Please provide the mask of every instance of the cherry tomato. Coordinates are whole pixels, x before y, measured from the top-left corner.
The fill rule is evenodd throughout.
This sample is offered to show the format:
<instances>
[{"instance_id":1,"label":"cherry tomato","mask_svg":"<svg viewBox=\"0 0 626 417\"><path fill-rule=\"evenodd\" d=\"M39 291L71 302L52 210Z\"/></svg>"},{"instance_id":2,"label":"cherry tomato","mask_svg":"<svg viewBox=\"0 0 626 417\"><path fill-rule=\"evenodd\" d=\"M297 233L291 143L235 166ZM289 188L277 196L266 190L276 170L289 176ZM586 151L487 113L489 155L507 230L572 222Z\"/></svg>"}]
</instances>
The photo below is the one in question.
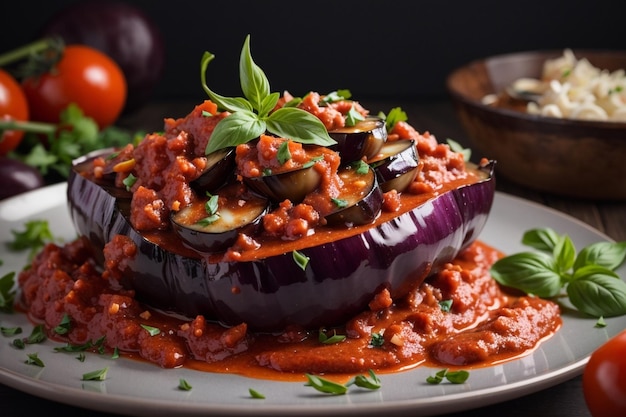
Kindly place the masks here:
<instances>
[{"instance_id":1,"label":"cherry tomato","mask_svg":"<svg viewBox=\"0 0 626 417\"><path fill-rule=\"evenodd\" d=\"M58 123L61 112L71 103L78 105L85 115L93 118L102 130L116 121L124 107L127 95L127 84L122 71L112 58L90 46L74 44L65 46L62 57L54 68L49 72L37 78L33 77L23 80L22 84L29 104L32 120L51 123Z\"/></svg>"},{"instance_id":2,"label":"cherry tomato","mask_svg":"<svg viewBox=\"0 0 626 417\"><path fill-rule=\"evenodd\" d=\"M29 117L29 109L27 99L19 83L8 73L0 68L0 119L7 120L28 121ZM2 133L0 140L0 156L4 156L17 147L24 136L24 132L20 130L7 130Z\"/></svg>"},{"instance_id":3,"label":"cherry tomato","mask_svg":"<svg viewBox=\"0 0 626 417\"><path fill-rule=\"evenodd\" d=\"M626 416L626 329L612 338L592 353L583 373L583 391L587 406L593 417L607 417Z\"/></svg>"}]
</instances>

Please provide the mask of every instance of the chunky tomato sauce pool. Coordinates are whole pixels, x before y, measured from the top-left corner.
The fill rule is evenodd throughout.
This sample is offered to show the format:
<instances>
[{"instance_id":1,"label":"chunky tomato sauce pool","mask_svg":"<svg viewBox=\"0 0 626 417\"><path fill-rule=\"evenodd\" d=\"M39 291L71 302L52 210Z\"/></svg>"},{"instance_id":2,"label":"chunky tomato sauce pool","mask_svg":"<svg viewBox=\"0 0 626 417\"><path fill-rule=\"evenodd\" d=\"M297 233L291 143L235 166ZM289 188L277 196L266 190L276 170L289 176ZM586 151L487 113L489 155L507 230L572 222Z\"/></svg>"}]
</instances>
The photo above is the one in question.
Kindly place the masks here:
<instances>
[{"instance_id":1,"label":"chunky tomato sauce pool","mask_svg":"<svg viewBox=\"0 0 626 417\"><path fill-rule=\"evenodd\" d=\"M331 148L264 134L254 140L204 154L218 123L231 116L207 100L182 119L166 119L163 133L148 134L141 143L87 158L76 164L67 187L71 211L81 237L62 246L49 244L19 276L20 305L34 321L44 323L50 337L78 346L101 340L103 347L168 368L184 366L211 372L227 372L268 379L298 379L305 373L352 374L368 371L391 372L420 366L473 367L489 365L528 353L561 326L559 307L550 301L505 291L490 277L489 268L503 254L476 238L489 212L494 184L484 171L487 161L472 169L457 152L428 133L421 134L403 120L390 126L354 101L342 100L327 104L319 94L310 93L297 106L319 118L337 144ZM65 335L54 334L54 329L66 316L72 324ZM368 261L353 262L351 244L364 245L360 253ZM280 274L265 280L266 263L276 262ZM316 299L305 290L288 288L308 284L324 298ZM346 127L347 114L356 112L360 121ZM338 241L347 249L337 256ZM184 267L172 270L171 259ZM370 248L381 256L367 258ZM278 107L293 98L283 96ZM250 265L247 273L240 273L240 267Z\"/></svg>"},{"instance_id":2,"label":"chunky tomato sauce pool","mask_svg":"<svg viewBox=\"0 0 626 417\"><path fill-rule=\"evenodd\" d=\"M541 340L553 334L561 324L558 306L551 301L504 292L489 274L489 267L502 254L482 242L475 242L444 268L400 300L392 300L387 291L382 291L371 301L369 308L340 327L314 329L290 328L278 334L248 333L245 323L227 329L200 316L190 321L163 314L136 301L132 291L123 290L115 280L108 279L95 269L89 244L82 238L63 246L49 244L33 263L33 267L21 273L22 304L34 321L44 322L51 338L80 346L105 336L105 347L170 368L183 366L206 371L235 373L259 378L290 379L301 377L303 373L350 374L372 370L387 372L409 369L419 365L458 367L486 366L520 356L534 349ZM66 313L72 318L72 329L62 337L50 330L59 324ZM342 336L339 341L327 344L320 341L320 333L323 339ZM153 336L145 326L160 330Z\"/></svg>"}]
</instances>

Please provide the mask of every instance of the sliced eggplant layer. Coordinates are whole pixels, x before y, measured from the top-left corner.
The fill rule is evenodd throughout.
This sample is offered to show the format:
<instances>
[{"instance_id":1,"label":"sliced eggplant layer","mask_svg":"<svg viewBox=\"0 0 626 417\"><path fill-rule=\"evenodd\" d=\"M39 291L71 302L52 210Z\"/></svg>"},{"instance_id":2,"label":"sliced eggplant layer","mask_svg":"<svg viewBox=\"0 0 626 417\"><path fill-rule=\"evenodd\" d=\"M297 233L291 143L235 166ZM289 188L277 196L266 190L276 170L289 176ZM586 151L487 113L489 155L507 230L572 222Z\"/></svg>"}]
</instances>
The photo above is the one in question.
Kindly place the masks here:
<instances>
[{"instance_id":1,"label":"sliced eggplant layer","mask_svg":"<svg viewBox=\"0 0 626 417\"><path fill-rule=\"evenodd\" d=\"M338 209L325 217L329 225L338 226L349 227L371 223L377 218L380 213L382 208L383 196L378 184L375 172L369 166L365 173L361 173L351 165L340 170L339 176L345 185L340 194L333 200Z\"/></svg>"},{"instance_id":2,"label":"sliced eggplant layer","mask_svg":"<svg viewBox=\"0 0 626 417\"><path fill-rule=\"evenodd\" d=\"M346 127L329 132L329 135L338 143L331 148L339 153L343 164L347 164L364 158L367 160L376 156L387 139L387 132L384 121L380 118L374 117L369 117L364 120L351 127Z\"/></svg>"},{"instance_id":3,"label":"sliced eggplant layer","mask_svg":"<svg viewBox=\"0 0 626 417\"><path fill-rule=\"evenodd\" d=\"M172 212L171 221L173 229L187 245L199 251L206 252L223 251L233 244L240 233L253 233L259 228L263 215L269 210L269 203L267 199L248 192L243 184L232 183L218 190L216 194L209 195L176 212Z\"/></svg>"},{"instance_id":4,"label":"sliced eggplant layer","mask_svg":"<svg viewBox=\"0 0 626 417\"><path fill-rule=\"evenodd\" d=\"M279 202L289 199L295 204L302 202L306 195L312 192L318 188L322 180L322 176L311 163L300 168L290 171L275 174L265 175L258 177L243 177L243 181L251 188L260 194L267 196L275 202Z\"/></svg>"},{"instance_id":5,"label":"sliced eggplant layer","mask_svg":"<svg viewBox=\"0 0 626 417\"><path fill-rule=\"evenodd\" d=\"M235 166L235 147L230 147L215 151L207 156L207 163L205 169L199 177L190 182L190 186L198 193L213 192L226 183L229 177L232 176Z\"/></svg>"},{"instance_id":6,"label":"sliced eggplant layer","mask_svg":"<svg viewBox=\"0 0 626 417\"><path fill-rule=\"evenodd\" d=\"M166 249L135 230L120 209L120 200L108 192L106 188L73 170L68 178L68 205L77 233L88 237L100 254L105 244L118 234L126 235L139 248L133 257L124 259L123 284L136 292L138 300L157 308L192 317L200 314L226 325L235 325L245 322L251 331L279 332L292 325L313 329L323 326L337 325L365 309L374 296L384 288L389 290L393 298L401 297L419 285L429 275L436 272L478 237L489 215L495 191L495 182L492 176L493 165L488 165L484 179L443 192L425 202L409 207L402 213L383 213L371 224L340 231L336 234L318 231L314 240L303 239L282 244L278 252L244 261L226 260L222 257L207 257L190 250ZM294 261L294 251L310 259L305 267Z\"/></svg>"},{"instance_id":7,"label":"sliced eggplant layer","mask_svg":"<svg viewBox=\"0 0 626 417\"><path fill-rule=\"evenodd\" d=\"M375 169L379 183L383 191L387 192L394 189L400 192L404 191L409 184L414 180L419 170L419 158L414 140L394 140L385 143L376 157L369 161L370 165Z\"/></svg>"}]
</instances>

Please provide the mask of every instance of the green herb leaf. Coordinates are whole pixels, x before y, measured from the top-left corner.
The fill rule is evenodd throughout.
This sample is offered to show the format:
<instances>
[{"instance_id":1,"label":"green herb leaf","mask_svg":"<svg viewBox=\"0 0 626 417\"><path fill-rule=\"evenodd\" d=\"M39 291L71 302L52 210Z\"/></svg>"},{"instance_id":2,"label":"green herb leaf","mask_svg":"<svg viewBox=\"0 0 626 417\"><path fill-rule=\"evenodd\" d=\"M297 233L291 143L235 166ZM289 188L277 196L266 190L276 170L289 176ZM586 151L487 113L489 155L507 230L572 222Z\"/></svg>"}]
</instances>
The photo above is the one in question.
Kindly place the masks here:
<instances>
[{"instance_id":1,"label":"green herb leaf","mask_svg":"<svg viewBox=\"0 0 626 417\"><path fill-rule=\"evenodd\" d=\"M559 273L564 273L570 270L574 263L576 256L576 250L572 241L569 236L562 236L558 241L554 248L553 255L556 262L556 266Z\"/></svg>"},{"instance_id":2,"label":"green herb leaf","mask_svg":"<svg viewBox=\"0 0 626 417\"><path fill-rule=\"evenodd\" d=\"M146 330L150 335L151 336L155 336L160 334L161 332L162 331L158 328L150 326L143 324L139 325Z\"/></svg>"},{"instance_id":3,"label":"green herb leaf","mask_svg":"<svg viewBox=\"0 0 626 417\"><path fill-rule=\"evenodd\" d=\"M362 114L358 112L353 104L352 106L346 115L346 126L354 126L360 121L364 120L365 118Z\"/></svg>"},{"instance_id":4,"label":"green herb leaf","mask_svg":"<svg viewBox=\"0 0 626 417\"><path fill-rule=\"evenodd\" d=\"M605 316L610 317L626 314L626 282L620 279L616 273L604 267L596 265L586 265L576 270L572 280L567 287L567 294L572 304L580 311L595 317Z\"/></svg>"},{"instance_id":5,"label":"green herb leaf","mask_svg":"<svg viewBox=\"0 0 626 417\"><path fill-rule=\"evenodd\" d=\"M31 258L48 243L54 241L54 238L49 228L48 220L32 220L26 222L24 225L25 229L21 231L12 230L11 232L14 236L14 240L8 243L9 249L15 251L30 250L29 257Z\"/></svg>"},{"instance_id":6,"label":"green herb leaf","mask_svg":"<svg viewBox=\"0 0 626 417\"><path fill-rule=\"evenodd\" d=\"M464 370L460 370L458 371L453 371L447 372L445 376L448 381L454 384L461 384L465 382L469 377L469 372Z\"/></svg>"},{"instance_id":7,"label":"green herb leaf","mask_svg":"<svg viewBox=\"0 0 626 417\"><path fill-rule=\"evenodd\" d=\"M278 162L282 165L284 164L292 158L291 154L289 150L289 142L290 141L286 140L280 144L277 154L277 158Z\"/></svg>"},{"instance_id":8,"label":"green herb leaf","mask_svg":"<svg viewBox=\"0 0 626 417\"><path fill-rule=\"evenodd\" d=\"M467 381L469 377L469 372L464 370L454 371L450 371L447 369L442 369L433 376L427 377L426 381L430 384L440 384L445 379L454 384L461 384Z\"/></svg>"},{"instance_id":9,"label":"green herb leaf","mask_svg":"<svg viewBox=\"0 0 626 417\"><path fill-rule=\"evenodd\" d=\"M215 127L212 133L205 152L207 155L220 149L246 143L258 137L266 131L267 125L266 121L258 118L254 113L241 110L222 119Z\"/></svg>"},{"instance_id":10,"label":"green herb leaf","mask_svg":"<svg viewBox=\"0 0 626 417\"><path fill-rule=\"evenodd\" d=\"M318 334L318 340L320 343L327 344L333 344L341 342L346 339L346 335L339 335L337 334L335 328L333 331L333 335L329 337L330 336L327 336L324 329L320 327Z\"/></svg>"},{"instance_id":11,"label":"green herb leaf","mask_svg":"<svg viewBox=\"0 0 626 417\"><path fill-rule=\"evenodd\" d=\"M185 379L181 378L179 380L178 389L186 391L188 391L192 389L192 387Z\"/></svg>"},{"instance_id":12,"label":"green herb leaf","mask_svg":"<svg viewBox=\"0 0 626 417\"><path fill-rule=\"evenodd\" d=\"M397 122L404 121L408 120L407 114L399 107L396 107L391 109L387 115L381 115L385 120L387 131L391 131L394 127Z\"/></svg>"},{"instance_id":13,"label":"green herb leaf","mask_svg":"<svg viewBox=\"0 0 626 417\"><path fill-rule=\"evenodd\" d=\"M16 293L16 290L14 289L15 277L15 272L9 272L0 278L0 312L9 313L13 312L13 305Z\"/></svg>"},{"instance_id":14,"label":"green herb leaf","mask_svg":"<svg viewBox=\"0 0 626 417\"><path fill-rule=\"evenodd\" d=\"M132 173L129 173L127 177L123 180L122 181L123 185L125 185L127 191L130 191L134 184L136 183L137 179Z\"/></svg>"},{"instance_id":15,"label":"green herb leaf","mask_svg":"<svg viewBox=\"0 0 626 417\"><path fill-rule=\"evenodd\" d=\"M293 107L283 107L273 112L273 110L280 97L279 93L271 93L268 79L262 70L253 60L250 51L250 34L245 39L239 60L240 82L245 98L231 98L219 95L209 88L206 81L206 71L209 63L216 57L212 54L205 51L201 61L201 80L203 88L210 98L218 107L232 113L217 124L211 135L205 151L207 155L220 149L245 143L258 137L267 131L278 136L300 142L328 146L336 143L329 135L323 123L315 116L301 109Z\"/></svg>"},{"instance_id":16,"label":"green herb leaf","mask_svg":"<svg viewBox=\"0 0 626 417\"><path fill-rule=\"evenodd\" d=\"M71 325L70 317L65 313L62 318L60 322L57 326L55 326L53 330L56 334L63 335L70 331Z\"/></svg>"},{"instance_id":17,"label":"green herb leaf","mask_svg":"<svg viewBox=\"0 0 626 417\"><path fill-rule=\"evenodd\" d=\"M91 380L92 381L104 381L106 378L108 370L108 367L83 374L82 379L82 380L87 381Z\"/></svg>"},{"instance_id":18,"label":"green herb leaf","mask_svg":"<svg viewBox=\"0 0 626 417\"><path fill-rule=\"evenodd\" d=\"M287 108L283 107L270 114L267 119L267 128L269 132L284 138L288 138L304 144L313 144L323 146L330 146L336 144L336 141L329 136L328 132L323 124L317 117L306 111L298 108Z\"/></svg>"},{"instance_id":19,"label":"green herb leaf","mask_svg":"<svg viewBox=\"0 0 626 417\"><path fill-rule=\"evenodd\" d=\"M622 264L626 258L626 242L612 243L614 242L597 242L582 249L576 258L573 268L578 269L585 265L592 264L603 266L611 270L614 270Z\"/></svg>"},{"instance_id":20,"label":"green herb leaf","mask_svg":"<svg viewBox=\"0 0 626 417\"><path fill-rule=\"evenodd\" d=\"M539 252L523 252L502 258L493 264L491 270L492 277L501 284L541 297L550 298L562 295L563 288L572 305L581 312L596 317L616 316L626 314L626 283L614 271L626 260L626 242L598 242L584 247L577 256L576 249L568 235L560 235L550 228L530 229L524 233L522 241L525 245L535 248Z\"/></svg>"},{"instance_id":21,"label":"green herb leaf","mask_svg":"<svg viewBox=\"0 0 626 417\"><path fill-rule=\"evenodd\" d=\"M593 327L602 328L607 326L607 325L606 321L605 321L603 316L600 316L596 322L595 326Z\"/></svg>"},{"instance_id":22,"label":"green herb leaf","mask_svg":"<svg viewBox=\"0 0 626 417\"><path fill-rule=\"evenodd\" d=\"M443 300L439 301L439 303L440 307L443 312L450 312L453 301L454 300L449 299L447 300Z\"/></svg>"},{"instance_id":23,"label":"green herb leaf","mask_svg":"<svg viewBox=\"0 0 626 417\"><path fill-rule=\"evenodd\" d=\"M9 327L11 328L5 327L0 327L0 333L4 336L14 336L22 333L22 328L20 327Z\"/></svg>"},{"instance_id":24,"label":"green herb leaf","mask_svg":"<svg viewBox=\"0 0 626 417\"><path fill-rule=\"evenodd\" d=\"M262 394L255 390L251 388L249 388L249 393L252 398L257 399L265 399L266 397Z\"/></svg>"},{"instance_id":25,"label":"green herb leaf","mask_svg":"<svg viewBox=\"0 0 626 417\"><path fill-rule=\"evenodd\" d=\"M348 206L348 202L345 199L331 198L331 200L337 208L344 208Z\"/></svg>"},{"instance_id":26,"label":"green herb leaf","mask_svg":"<svg viewBox=\"0 0 626 417\"><path fill-rule=\"evenodd\" d=\"M295 263L303 270L305 270L310 260L310 258L298 251L294 250L293 252L292 250L292 256Z\"/></svg>"},{"instance_id":27,"label":"green herb leaf","mask_svg":"<svg viewBox=\"0 0 626 417\"><path fill-rule=\"evenodd\" d=\"M370 345L374 347L379 347L383 346L384 342L384 336L380 333L371 333Z\"/></svg>"},{"instance_id":28,"label":"green herb leaf","mask_svg":"<svg viewBox=\"0 0 626 417\"><path fill-rule=\"evenodd\" d=\"M32 330L30 335L26 338L21 339L24 344L36 344L44 342L47 338L44 327L43 325L37 325Z\"/></svg>"},{"instance_id":29,"label":"green herb leaf","mask_svg":"<svg viewBox=\"0 0 626 417\"><path fill-rule=\"evenodd\" d=\"M560 240L560 236L551 228L540 228L538 229L532 229L525 232L522 238L522 243L525 245L541 251L552 253Z\"/></svg>"},{"instance_id":30,"label":"green herb leaf","mask_svg":"<svg viewBox=\"0 0 626 417\"><path fill-rule=\"evenodd\" d=\"M362 160L358 160L351 164L352 168L355 169L355 172L360 175L364 175L368 173L370 168L370 167L366 162Z\"/></svg>"},{"instance_id":31,"label":"green herb leaf","mask_svg":"<svg viewBox=\"0 0 626 417\"><path fill-rule=\"evenodd\" d=\"M471 157L471 149L467 148L465 148L459 143L453 140L454 139L447 138L447 143L452 151L462 154L463 156L464 161L469 161Z\"/></svg>"},{"instance_id":32,"label":"green herb leaf","mask_svg":"<svg viewBox=\"0 0 626 417\"><path fill-rule=\"evenodd\" d=\"M33 365L41 367L45 367L43 361L39 358L37 353L29 353L31 354L27 354L27 360L24 362L27 364Z\"/></svg>"},{"instance_id":33,"label":"green herb leaf","mask_svg":"<svg viewBox=\"0 0 626 417\"><path fill-rule=\"evenodd\" d=\"M379 389L382 385L380 380L377 376L374 371L370 369L369 372L369 376L361 375L354 377L351 381L346 384L347 387L353 384L359 387L368 389L373 390Z\"/></svg>"},{"instance_id":34,"label":"green herb leaf","mask_svg":"<svg viewBox=\"0 0 626 417\"><path fill-rule=\"evenodd\" d=\"M305 375L308 381L306 386L310 386L321 392L336 395L341 395L346 393L348 389L345 385L334 382L327 379L310 374L306 373Z\"/></svg>"},{"instance_id":35,"label":"green herb leaf","mask_svg":"<svg viewBox=\"0 0 626 417\"><path fill-rule=\"evenodd\" d=\"M508 256L497 261L492 265L491 272L492 277L500 284L521 290L527 293L546 298L553 297L557 295L562 287L561 277L557 271L554 259L550 256L541 252L523 252Z\"/></svg>"}]
</instances>

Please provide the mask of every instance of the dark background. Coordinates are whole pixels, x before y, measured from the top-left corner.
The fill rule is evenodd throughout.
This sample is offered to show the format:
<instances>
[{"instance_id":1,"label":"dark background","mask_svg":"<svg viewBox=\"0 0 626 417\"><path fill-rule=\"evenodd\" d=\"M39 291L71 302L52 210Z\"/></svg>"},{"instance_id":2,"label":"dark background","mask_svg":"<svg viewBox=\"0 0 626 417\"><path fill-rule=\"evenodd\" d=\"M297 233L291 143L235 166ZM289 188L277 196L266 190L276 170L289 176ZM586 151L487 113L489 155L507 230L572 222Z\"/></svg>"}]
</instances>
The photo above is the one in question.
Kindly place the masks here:
<instances>
[{"instance_id":1,"label":"dark background","mask_svg":"<svg viewBox=\"0 0 626 417\"><path fill-rule=\"evenodd\" d=\"M152 18L159 27L165 42L167 60L163 75L153 94L154 99L184 99L203 100L206 96L200 85L199 64L202 53L206 50L216 55L208 70L208 85L222 95L239 95L238 58L246 35L251 34L252 56L269 78L272 91L288 90L297 97L311 90L323 93L338 89L351 89L354 99L375 98L391 98L421 100L445 97L445 77L455 68L471 60L495 54L536 49L589 48L598 49L625 49L626 25L619 1L599 0L585 2L577 0L477 1L326 1L306 2L280 0L248 1L233 0L211 1L178 0L174 1L128 0ZM11 50L34 39L42 26L52 15L73 1L61 0L34 3L23 0L3 3L0 15L0 52Z\"/></svg>"}]
</instances>

